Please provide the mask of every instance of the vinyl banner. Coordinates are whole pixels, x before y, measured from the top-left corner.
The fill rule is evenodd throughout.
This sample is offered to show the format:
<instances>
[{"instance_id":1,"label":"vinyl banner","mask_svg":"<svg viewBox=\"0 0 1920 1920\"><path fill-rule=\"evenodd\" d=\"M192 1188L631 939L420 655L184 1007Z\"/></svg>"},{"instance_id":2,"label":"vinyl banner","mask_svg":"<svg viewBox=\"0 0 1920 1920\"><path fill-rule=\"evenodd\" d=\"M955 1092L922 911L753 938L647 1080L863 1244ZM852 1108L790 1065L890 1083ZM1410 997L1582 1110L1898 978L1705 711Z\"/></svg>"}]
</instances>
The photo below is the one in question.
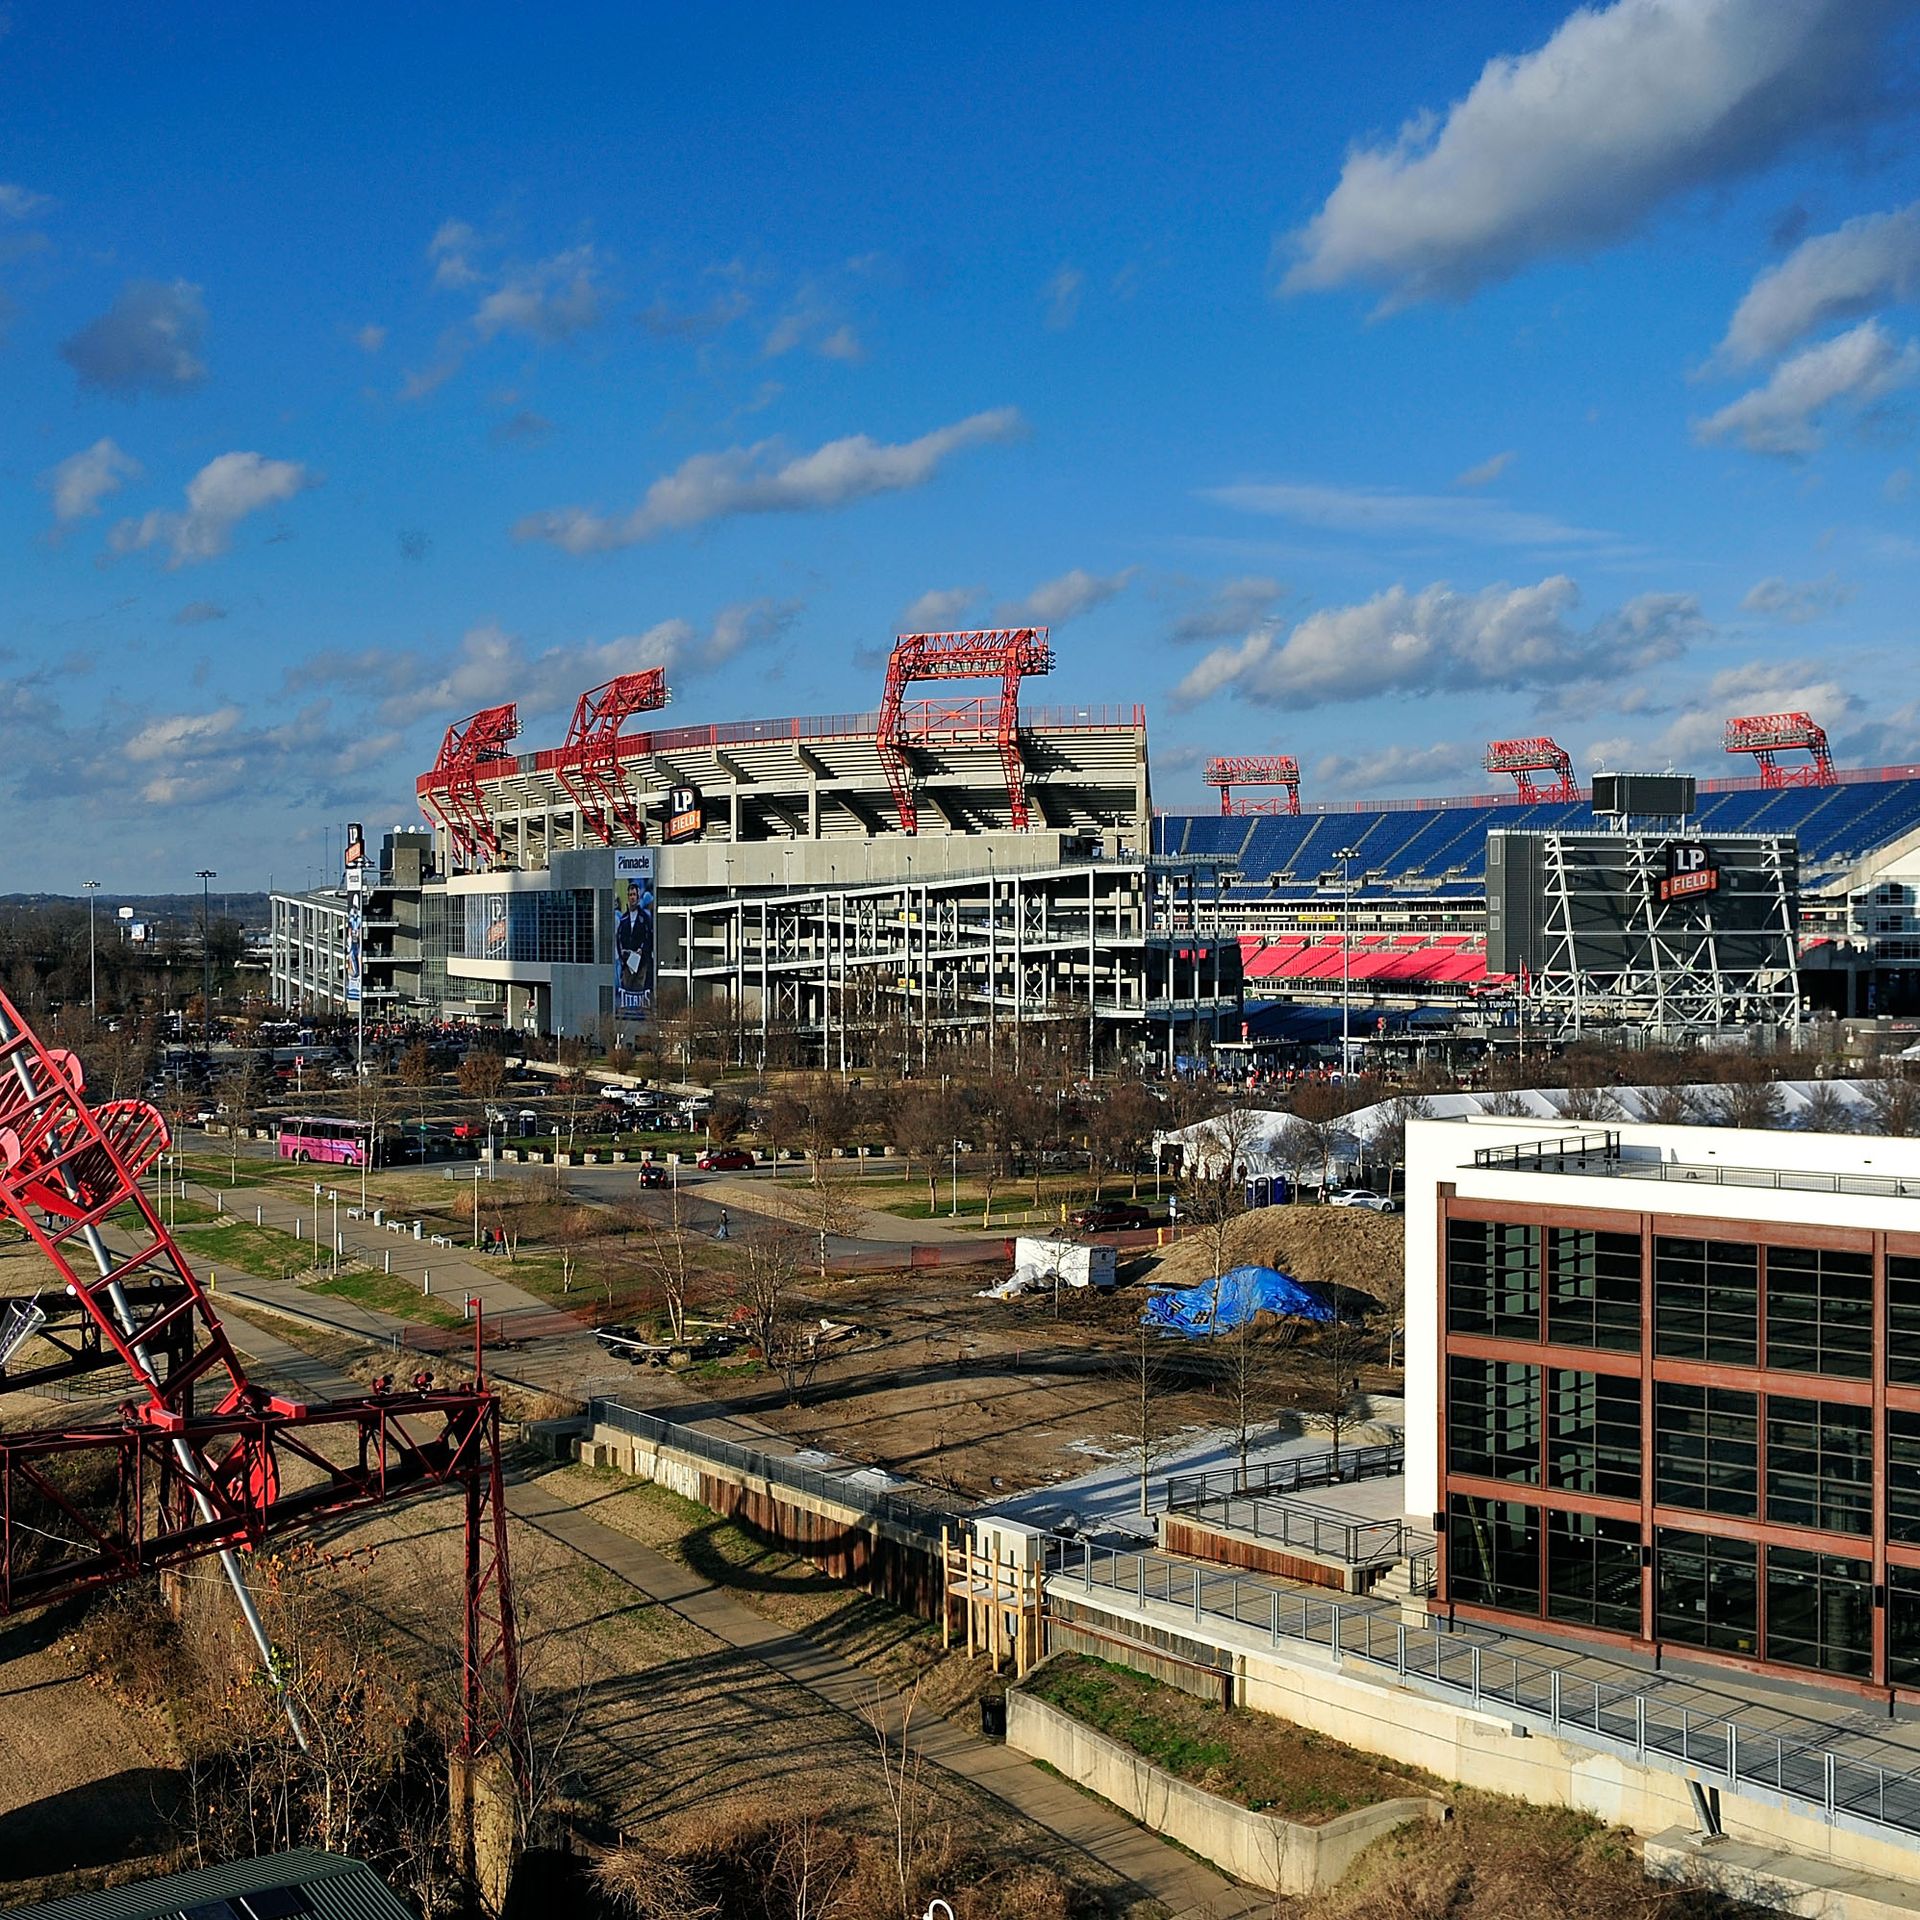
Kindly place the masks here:
<instances>
[{"instance_id":1,"label":"vinyl banner","mask_svg":"<svg viewBox=\"0 0 1920 1920\"><path fill-rule=\"evenodd\" d=\"M359 823L347 823L343 853L343 882L348 904L345 998L348 1004L356 1006L362 1001L364 965L364 904L366 855L363 826Z\"/></svg>"},{"instance_id":2,"label":"vinyl banner","mask_svg":"<svg viewBox=\"0 0 1920 1920\"><path fill-rule=\"evenodd\" d=\"M615 959L614 1012L616 1019L643 1020L650 1011L654 990L655 960L655 852L653 848L619 848L614 851L614 955Z\"/></svg>"}]
</instances>

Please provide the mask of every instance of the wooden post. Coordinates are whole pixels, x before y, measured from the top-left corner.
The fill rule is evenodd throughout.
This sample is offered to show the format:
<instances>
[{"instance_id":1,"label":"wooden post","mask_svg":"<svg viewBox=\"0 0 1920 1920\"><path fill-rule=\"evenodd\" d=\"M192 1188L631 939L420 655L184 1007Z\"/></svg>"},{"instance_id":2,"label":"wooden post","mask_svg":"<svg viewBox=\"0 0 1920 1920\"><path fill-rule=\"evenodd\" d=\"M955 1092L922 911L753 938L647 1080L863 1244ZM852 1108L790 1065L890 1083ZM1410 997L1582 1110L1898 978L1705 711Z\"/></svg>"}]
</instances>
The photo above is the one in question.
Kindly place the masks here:
<instances>
[{"instance_id":1,"label":"wooden post","mask_svg":"<svg viewBox=\"0 0 1920 1920\"><path fill-rule=\"evenodd\" d=\"M951 1608L952 1590L950 1533L948 1527L943 1524L941 1535L941 1615L943 1652L951 1650Z\"/></svg>"}]
</instances>

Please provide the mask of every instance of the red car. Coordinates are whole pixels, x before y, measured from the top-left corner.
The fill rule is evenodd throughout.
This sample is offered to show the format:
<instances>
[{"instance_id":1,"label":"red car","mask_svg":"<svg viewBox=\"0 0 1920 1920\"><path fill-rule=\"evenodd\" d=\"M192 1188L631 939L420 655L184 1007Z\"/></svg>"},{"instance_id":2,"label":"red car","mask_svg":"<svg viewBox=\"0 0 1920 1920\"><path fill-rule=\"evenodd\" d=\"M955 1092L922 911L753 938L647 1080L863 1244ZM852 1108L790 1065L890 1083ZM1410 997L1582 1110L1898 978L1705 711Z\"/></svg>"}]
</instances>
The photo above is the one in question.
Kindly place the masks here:
<instances>
[{"instance_id":1,"label":"red car","mask_svg":"<svg viewBox=\"0 0 1920 1920\"><path fill-rule=\"evenodd\" d=\"M1144 1229L1153 1223L1146 1207L1127 1202L1106 1201L1088 1204L1070 1215L1070 1224L1079 1231L1106 1232Z\"/></svg>"},{"instance_id":2,"label":"red car","mask_svg":"<svg viewBox=\"0 0 1920 1920\"><path fill-rule=\"evenodd\" d=\"M711 1148L700 1155L696 1163L699 1169L705 1171L732 1171L750 1169L756 1165L755 1155L751 1150L742 1148Z\"/></svg>"},{"instance_id":3,"label":"red car","mask_svg":"<svg viewBox=\"0 0 1920 1920\"><path fill-rule=\"evenodd\" d=\"M671 1184L669 1170L664 1165L649 1163L642 1165L637 1174L637 1185L644 1190L667 1189Z\"/></svg>"}]
</instances>

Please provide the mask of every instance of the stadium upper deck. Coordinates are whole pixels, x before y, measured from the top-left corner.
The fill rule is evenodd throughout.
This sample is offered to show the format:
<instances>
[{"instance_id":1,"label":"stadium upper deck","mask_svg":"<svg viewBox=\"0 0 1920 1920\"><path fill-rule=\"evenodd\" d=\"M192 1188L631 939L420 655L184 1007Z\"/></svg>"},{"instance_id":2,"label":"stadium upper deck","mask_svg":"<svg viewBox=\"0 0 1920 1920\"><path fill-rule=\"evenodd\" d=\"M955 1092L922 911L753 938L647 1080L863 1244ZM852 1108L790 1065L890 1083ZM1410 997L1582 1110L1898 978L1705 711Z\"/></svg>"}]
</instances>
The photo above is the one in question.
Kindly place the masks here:
<instances>
[{"instance_id":1,"label":"stadium upper deck","mask_svg":"<svg viewBox=\"0 0 1920 1920\"><path fill-rule=\"evenodd\" d=\"M1491 829L1591 829L1599 825L1588 801L1528 804L1511 796L1472 797L1315 808L1296 815L1163 814L1154 822L1154 852L1231 855L1240 873L1229 897L1247 902L1321 899L1339 875L1338 848L1357 849L1350 871L1355 902L1396 898L1479 900L1484 891L1487 832ZM1767 787L1755 778L1702 783L1695 823L1704 831L1726 833L1792 831L1800 837L1802 886L1812 895L1863 858L1920 828L1920 767L1843 771L1829 787Z\"/></svg>"}]
</instances>

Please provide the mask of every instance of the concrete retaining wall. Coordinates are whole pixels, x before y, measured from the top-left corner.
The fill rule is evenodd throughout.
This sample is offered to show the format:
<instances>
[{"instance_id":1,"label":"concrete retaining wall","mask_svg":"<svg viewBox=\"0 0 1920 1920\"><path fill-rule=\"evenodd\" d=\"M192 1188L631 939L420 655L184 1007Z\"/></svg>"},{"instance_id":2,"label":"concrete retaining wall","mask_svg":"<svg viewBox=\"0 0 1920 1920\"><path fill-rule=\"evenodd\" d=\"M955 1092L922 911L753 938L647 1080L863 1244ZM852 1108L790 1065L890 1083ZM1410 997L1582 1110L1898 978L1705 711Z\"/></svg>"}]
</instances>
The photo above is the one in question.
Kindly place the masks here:
<instances>
[{"instance_id":1,"label":"concrete retaining wall","mask_svg":"<svg viewBox=\"0 0 1920 1920\"><path fill-rule=\"evenodd\" d=\"M1440 1801L1403 1797L1356 1810L1315 1826L1243 1808L1175 1777L1019 1687L1008 1694L1007 1745L1014 1750L1043 1761L1147 1827L1180 1843L1244 1882L1285 1895L1308 1894L1332 1885L1344 1876L1360 1853L1386 1834L1414 1820L1442 1821L1447 1813Z\"/></svg>"},{"instance_id":2,"label":"concrete retaining wall","mask_svg":"<svg viewBox=\"0 0 1920 1920\"><path fill-rule=\"evenodd\" d=\"M807 1560L825 1572L925 1618L938 1619L941 1600L941 1573L938 1546L887 1521L819 1496L793 1489L604 1425L578 1446L582 1464L616 1468L668 1488L738 1525L756 1537Z\"/></svg>"},{"instance_id":3,"label":"concrete retaining wall","mask_svg":"<svg viewBox=\"0 0 1920 1920\"><path fill-rule=\"evenodd\" d=\"M1214 1650L1234 1667L1236 1701L1247 1709L1265 1711L1403 1765L1473 1788L1519 1797L1537 1805L1572 1807L1647 1837L1695 1823L1686 1781L1678 1772L1540 1733L1501 1718L1496 1709L1475 1712L1337 1661L1323 1648L1283 1642L1279 1648L1234 1646ZM1736 1793L1708 1766L1698 1778L1718 1790L1721 1821L1729 1838L1796 1853L1865 1874L1912 1881L1920 1871L1920 1849L1890 1833L1866 1833L1757 1794ZM1168 1645L1169 1624L1119 1598L1089 1609L1087 1593L1056 1582L1050 1596L1068 1599L1109 1632Z\"/></svg>"}]
</instances>

